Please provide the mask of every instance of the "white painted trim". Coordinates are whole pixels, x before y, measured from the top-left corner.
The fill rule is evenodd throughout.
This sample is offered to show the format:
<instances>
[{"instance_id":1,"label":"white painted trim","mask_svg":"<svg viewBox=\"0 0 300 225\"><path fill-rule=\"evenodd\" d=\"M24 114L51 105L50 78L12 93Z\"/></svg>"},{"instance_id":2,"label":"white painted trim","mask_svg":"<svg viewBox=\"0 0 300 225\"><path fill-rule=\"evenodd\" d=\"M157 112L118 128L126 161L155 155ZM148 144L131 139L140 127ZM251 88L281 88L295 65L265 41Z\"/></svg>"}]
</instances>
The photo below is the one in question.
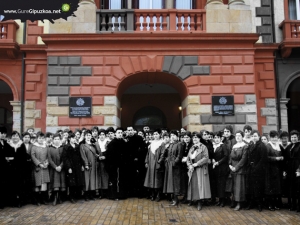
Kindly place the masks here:
<instances>
[{"instance_id":1,"label":"white painted trim","mask_svg":"<svg viewBox=\"0 0 300 225\"><path fill-rule=\"evenodd\" d=\"M300 0L296 0L296 10L297 20L300 20Z\"/></svg>"}]
</instances>

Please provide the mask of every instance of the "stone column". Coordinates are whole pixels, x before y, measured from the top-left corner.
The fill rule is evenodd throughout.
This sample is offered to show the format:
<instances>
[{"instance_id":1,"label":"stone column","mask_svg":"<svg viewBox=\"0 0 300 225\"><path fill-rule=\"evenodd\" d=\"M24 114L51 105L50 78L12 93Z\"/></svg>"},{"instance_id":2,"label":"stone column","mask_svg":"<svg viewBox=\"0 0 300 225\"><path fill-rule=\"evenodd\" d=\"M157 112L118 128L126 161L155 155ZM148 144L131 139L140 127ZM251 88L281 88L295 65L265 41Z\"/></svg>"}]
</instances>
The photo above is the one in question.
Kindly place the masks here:
<instances>
[{"instance_id":1,"label":"stone column","mask_svg":"<svg viewBox=\"0 0 300 225\"><path fill-rule=\"evenodd\" d=\"M207 5L210 4L223 4L223 0L207 0Z\"/></svg>"},{"instance_id":2,"label":"stone column","mask_svg":"<svg viewBox=\"0 0 300 225\"><path fill-rule=\"evenodd\" d=\"M245 4L244 0L229 0L228 5L235 4Z\"/></svg>"},{"instance_id":3,"label":"stone column","mask_svg":"<svg viewBox=\"0 0 300 225\"><path fill-rule=\"evenodd\" d=\"M20 101L10 101L10 105L11 104L13 108L12 112L13 110L13 130L20 132L21 132L21 103Z\"/></svg>"},{"instance_id":4,"label":"stone column","mask_svg":"<svg viewBox=\"0 0 300 225\"><path fill-rule=\"evenodd\" d=\"M282 129L284 131L288 131L288 113L287 106L286 106L288 103L290 99L286 98L281 98L280 101L280 112L281 116L280 121L281 119L281 125L280 129Z\"/></svg>"}]
</instances>

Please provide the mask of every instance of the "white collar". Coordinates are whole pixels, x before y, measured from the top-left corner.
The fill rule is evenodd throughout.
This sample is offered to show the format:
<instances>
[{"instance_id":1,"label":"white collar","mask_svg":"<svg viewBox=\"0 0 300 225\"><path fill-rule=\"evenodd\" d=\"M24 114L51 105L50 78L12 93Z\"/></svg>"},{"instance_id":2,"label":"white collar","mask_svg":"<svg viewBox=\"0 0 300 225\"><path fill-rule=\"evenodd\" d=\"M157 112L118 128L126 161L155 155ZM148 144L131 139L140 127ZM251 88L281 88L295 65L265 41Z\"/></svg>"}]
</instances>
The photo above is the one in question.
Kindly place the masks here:
<instances>
[{"instance_id":1,"label":"white collar","mask_svg":"<svg viewBox=\"0 0 300 225\"><path fill-rule=\"evenodd\" d=\"M23 142L20 140L18 140L20 141L15 144L11 141L9 144L10 144L10 146L16 149L20 147Z\"/></svg>"},{"instance_id":2,"label":"white collar","mask_svg":"<svg viewBox=\"0 0 300 225\"><path fill-rule=\"evenodd\" d=\"M223 144L221 141L219 144L217 144L213 143L213 145L214 151L217 151L215 150Z\"/></svg>"},{"instance_id":3,"label":"white collar","mask_svg":"<svg viewBox=\"0 0 300 225\"><path fill-rule=\"evenodd\" d=\"M277 151L281 151L279 142L275 143L277 144L275 146L271 141L267 142L271 145L273 149Z\"/></svg>"},{"instance_id":4,"label":"white collar","mask_svg":"<svg viewBox=\"0 0 300 225\"><path fill-rule=\"evenodd\" d=\"M38 142L36 142L32 145L39 147L47 148L46 144L44 142L43 145L38 144Z\"/></svg>"},{"instance_id":5,"label":"white collar","mask_svg":"<svg viewBox=\"0 0 300 225\"><path fill-rule=\"evenodd\" d=\"M245 146L247 144L244 142L240 142L242 143L238 143L233 146L233 148L240 148Z\"/></svg>"}]
</instances>

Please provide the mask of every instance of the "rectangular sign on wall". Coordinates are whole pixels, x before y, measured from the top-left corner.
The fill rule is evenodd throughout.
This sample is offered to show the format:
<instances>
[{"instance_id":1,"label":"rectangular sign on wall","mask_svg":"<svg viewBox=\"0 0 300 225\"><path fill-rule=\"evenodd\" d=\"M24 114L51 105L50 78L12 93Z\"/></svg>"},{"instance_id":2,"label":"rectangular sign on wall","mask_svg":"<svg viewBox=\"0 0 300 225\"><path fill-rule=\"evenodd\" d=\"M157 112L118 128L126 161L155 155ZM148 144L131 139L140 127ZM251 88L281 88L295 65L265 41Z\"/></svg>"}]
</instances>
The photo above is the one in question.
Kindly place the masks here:
<instances>
[{"instance_id":1,"label":"rectangular sign on wall","mask_svg":"<svg viewBox=\"0 0 300 225\"><path fill-rule=\"evenodd\" d=\"M84 117L91 117L92 113L91 114L92 106L92 97L70 97L69 100L69 117L73 118Z\"/></svg>"},{"instance_id":2,"label":"rectangular sign on wall","mask_svg":"<svg viewBox=\"0 0 300 225\"><path fill-rule=\"evenodd\" d=\"M212 96L212 113L214 116L221 115L230 115L228 116L234 115L234 96Z\"/></svg>"}]
</instances>

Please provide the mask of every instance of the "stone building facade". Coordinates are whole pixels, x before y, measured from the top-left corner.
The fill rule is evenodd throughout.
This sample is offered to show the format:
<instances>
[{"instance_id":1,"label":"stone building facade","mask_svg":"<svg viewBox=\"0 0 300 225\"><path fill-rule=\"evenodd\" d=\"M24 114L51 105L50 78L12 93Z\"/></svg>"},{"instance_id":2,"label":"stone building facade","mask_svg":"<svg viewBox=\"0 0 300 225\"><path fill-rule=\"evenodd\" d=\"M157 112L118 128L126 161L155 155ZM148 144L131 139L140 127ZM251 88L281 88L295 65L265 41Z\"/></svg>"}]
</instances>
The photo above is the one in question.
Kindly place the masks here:
<instances>
[{"instance_id":1,"label":"stone building facade","mask_svg":"<svg viewBox=\"0 0 300 225\"><path fill-rule=\"evenodd\" d=\"M2 22L13 35L4 41L0 38L0 79L10 87L11 91L10 109L12 113L13 129L19 130L33 127L37 130L54 132L58 129L96 126L100 127L138 125L138 116L141 109L149 107L160 112L164 120L164 125L170 128L184 127L192 131L204 129L215 131L222 129L226 124L232 124L236 130L248 124L266 134L272 129L287 129L287 115L278 106L277 80L276 75L280 70L276 69L275 52L279 52L280 44L284 39L279 25L285 18L285 12L281 1L256 0L252 1L232 0L194 0L192 9L176 9L174 1L166 0L163 9L136 9L136 1L125 1L126 8L115 10L103 8L104 1L81 1L74 17L69 17L67 21L62 19L56 20L54 24L39 21L23 23L18 21ZM92 96L92 118L69 118L69 98L73 96ZM235 116L212 116L212 96L229 95L234 96ZM277 13L278 17L274 18L272 12Z\"/></svg>"}]
</instances>

